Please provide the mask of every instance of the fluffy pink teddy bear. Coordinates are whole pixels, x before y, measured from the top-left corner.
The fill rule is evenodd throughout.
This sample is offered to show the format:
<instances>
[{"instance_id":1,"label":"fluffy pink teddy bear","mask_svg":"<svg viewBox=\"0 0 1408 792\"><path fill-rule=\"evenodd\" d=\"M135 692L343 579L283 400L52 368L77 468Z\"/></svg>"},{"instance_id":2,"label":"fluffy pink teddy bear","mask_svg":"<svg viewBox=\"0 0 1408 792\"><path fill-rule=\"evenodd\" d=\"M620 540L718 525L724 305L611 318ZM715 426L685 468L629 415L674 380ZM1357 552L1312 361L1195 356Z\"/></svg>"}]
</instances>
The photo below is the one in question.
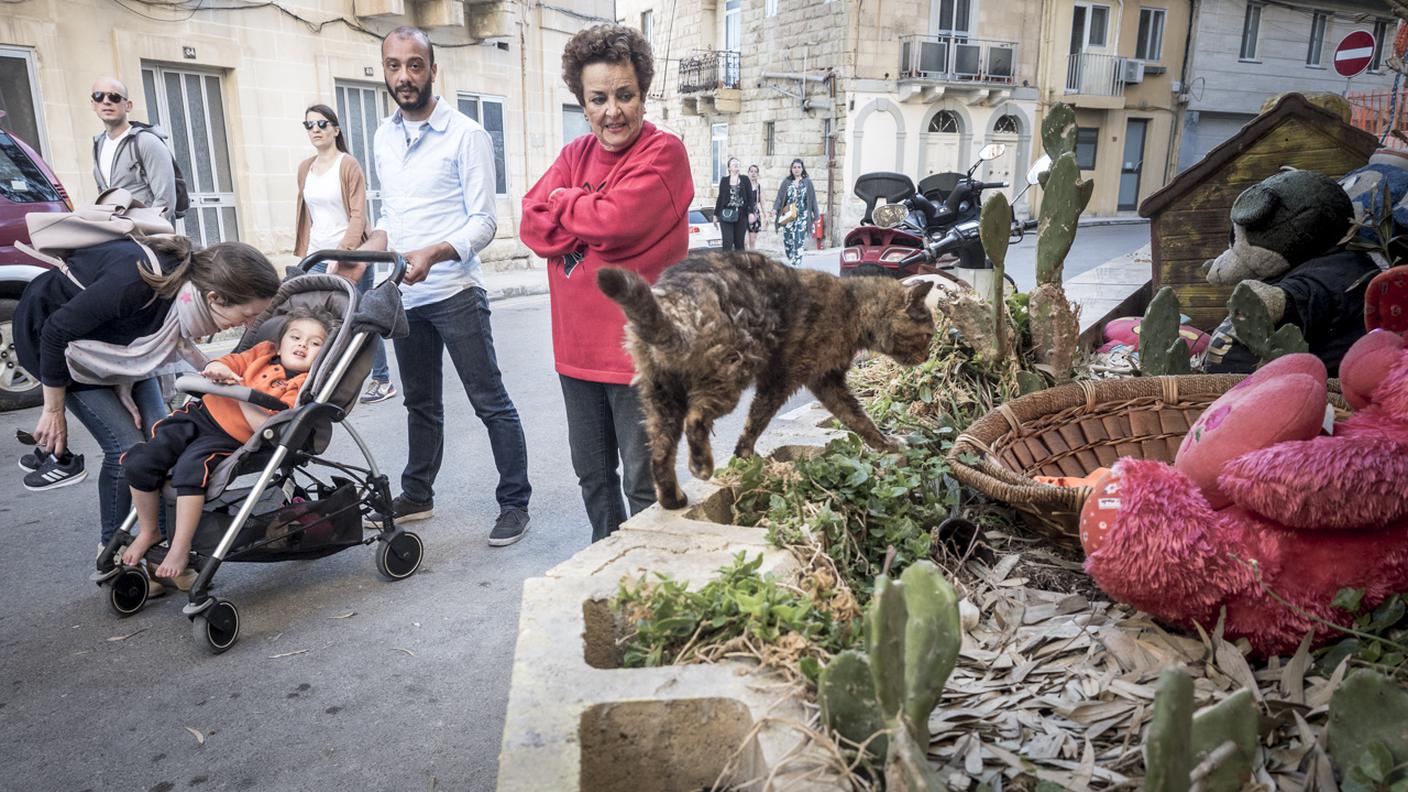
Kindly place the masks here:
<instances>
[{"instance_id":1,"label":"fluffy pink teddy bear","mask_svg":"<svg viewBox=\"0 0 1408 792\"><path fill-rule=\"evenodd\" d=\"M1273 599L1267 588L1308 614L1346 626L1353 615L1330 605L1339 589L1364 588L1362 606L1370 609L1392 594L1408 590L1408 355L1402 337L1377 330L1354 344L1341 365L1342 390L1355 412L1328 435L1321 434L1325 413L1325 368L1313 355L1288 355L1264 367L1211 405L1191 428L1173 464L1123 458L1096 484L1080 518L1087 570L1107 593L1160 619L1189 629L1195 621L1210 628L1226 607L1225 636L1231 640L1245 637L1260 655L1292 653L1306 633L1315 628L1320 641L1334 637L1334 632Z\"/></svg>"}]
</instances>

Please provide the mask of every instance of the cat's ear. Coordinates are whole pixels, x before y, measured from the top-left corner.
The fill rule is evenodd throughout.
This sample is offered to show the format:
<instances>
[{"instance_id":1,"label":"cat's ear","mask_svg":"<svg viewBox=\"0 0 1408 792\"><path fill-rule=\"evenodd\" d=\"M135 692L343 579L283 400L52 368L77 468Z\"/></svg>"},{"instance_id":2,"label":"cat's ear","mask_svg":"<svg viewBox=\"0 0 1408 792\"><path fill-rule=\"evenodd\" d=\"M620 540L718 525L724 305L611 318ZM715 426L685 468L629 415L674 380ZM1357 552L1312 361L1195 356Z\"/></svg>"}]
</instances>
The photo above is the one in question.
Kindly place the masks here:
<instances>
[{"instance_id":1,"label":"cat's ear","mask_svg":"<svg viewBox=\"0 0 1408 792\"><path fill-rule=\"evenodd\" d=\"M908 287L906 293L906 308L920 308L925 307L925 299L928 294L934 285L932 281L926 280L914 284Z\"/></svg>"}]
</instances>

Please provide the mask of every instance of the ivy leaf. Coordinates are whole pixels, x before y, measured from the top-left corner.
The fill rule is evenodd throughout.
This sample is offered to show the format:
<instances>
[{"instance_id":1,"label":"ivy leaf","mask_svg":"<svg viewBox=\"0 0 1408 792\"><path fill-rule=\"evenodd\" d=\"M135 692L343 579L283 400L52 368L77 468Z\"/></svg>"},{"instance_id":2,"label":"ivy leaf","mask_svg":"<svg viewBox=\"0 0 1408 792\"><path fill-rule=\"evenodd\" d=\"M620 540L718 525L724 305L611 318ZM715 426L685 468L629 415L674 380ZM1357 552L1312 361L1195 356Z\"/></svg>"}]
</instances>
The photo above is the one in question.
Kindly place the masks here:
<instances>
[{"instance_id":1,"label":"ivy leaf","mask_svg":"<svg viewBox=\"0 0 1408 792\"><path fill-rule=\"evenodd\" d=\"M1365 593L1365 589L1343 588L1336 593L1331 603L1332 607L1338 608L1346 611L1350 613L1358 613L1362 599Z\"/></svg>"},{"instance_id":2,"label":"ivy leaf","mask_svg":"<svg viewBox=\"0 0 1408 792\"><path fill-rule=\"evenodd\" d=\"M1377 634L1398 623L1408 609L1405 605L1402 595L1396 595L1380 604L1373 612L1372 616L1366 627L1366 631Z\"/></svg>"}]
</instances>

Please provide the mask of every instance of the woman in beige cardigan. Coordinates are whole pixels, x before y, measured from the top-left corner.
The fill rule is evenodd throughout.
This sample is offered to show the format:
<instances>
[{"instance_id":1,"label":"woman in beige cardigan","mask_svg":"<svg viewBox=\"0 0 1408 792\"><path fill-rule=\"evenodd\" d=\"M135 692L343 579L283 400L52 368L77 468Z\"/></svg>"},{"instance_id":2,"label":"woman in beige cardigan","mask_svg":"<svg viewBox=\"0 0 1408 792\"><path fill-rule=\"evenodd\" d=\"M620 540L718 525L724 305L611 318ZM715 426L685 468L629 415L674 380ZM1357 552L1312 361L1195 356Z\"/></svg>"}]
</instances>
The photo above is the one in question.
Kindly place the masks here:
<instances>
[{"instance_id":1,"label":"woman in beige cardigan","mask_svg":"<svg viewBox=\"0 0 1408 792\"><path fill-rule=\"evenodd\" d=\"M317 153L300 164L298 171L298 191L294 253L301 258L313 251L328 249L356 250L366 238L366 208L365 179L360 164L349 153L335 112L327 105L315 104L306 110L303 125ZM361 398L363 404L383 401L396 395L396 390L391 383L384 344L380 338L376 338L371 384ZM357 288L364 292L371 288L374 275L373 268L367 268ZM313 268L321 273L327 267L324 261Z\"/></svg>"}]
</instances>

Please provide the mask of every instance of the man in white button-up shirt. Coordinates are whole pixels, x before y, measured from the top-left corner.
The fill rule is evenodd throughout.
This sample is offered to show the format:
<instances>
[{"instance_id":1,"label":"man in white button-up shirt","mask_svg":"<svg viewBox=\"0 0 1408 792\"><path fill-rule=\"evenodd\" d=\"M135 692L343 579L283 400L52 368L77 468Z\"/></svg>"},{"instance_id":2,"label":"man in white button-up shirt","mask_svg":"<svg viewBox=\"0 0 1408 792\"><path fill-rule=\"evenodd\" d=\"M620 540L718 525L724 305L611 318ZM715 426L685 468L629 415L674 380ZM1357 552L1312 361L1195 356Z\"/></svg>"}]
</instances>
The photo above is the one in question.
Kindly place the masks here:
<instances>
[{"instance_id":1,"label":"man in white button-up shirt","mask_svg":"<svg viewBox=\"0 0 1408 792\"><path fill-rule=\"evenodd\" d=\"M447 349L477 416L486 426L500 479L495 493L501 511L488 539L493 546L515 543L526 532L531 487L528 481L526 443L517 411L503 385L496 360L478 254L495 236L495 170L492 139L482 127L431 92L436 70L432 46L424 31L404 26L392 31L382 45L384 79L400 110L382 122L375 135L374 157L381 188L381 213L363 249L400 250L407 264L402 296L410 326L409 336L394 341L408 414L409 459L402 475L402 494L392 504L396 522L425 519L433 514L433 485L442 462L444 442L442 356ZM362 267L342 263L328 269L356 280Z\"/></svg>"}]
</instances>

